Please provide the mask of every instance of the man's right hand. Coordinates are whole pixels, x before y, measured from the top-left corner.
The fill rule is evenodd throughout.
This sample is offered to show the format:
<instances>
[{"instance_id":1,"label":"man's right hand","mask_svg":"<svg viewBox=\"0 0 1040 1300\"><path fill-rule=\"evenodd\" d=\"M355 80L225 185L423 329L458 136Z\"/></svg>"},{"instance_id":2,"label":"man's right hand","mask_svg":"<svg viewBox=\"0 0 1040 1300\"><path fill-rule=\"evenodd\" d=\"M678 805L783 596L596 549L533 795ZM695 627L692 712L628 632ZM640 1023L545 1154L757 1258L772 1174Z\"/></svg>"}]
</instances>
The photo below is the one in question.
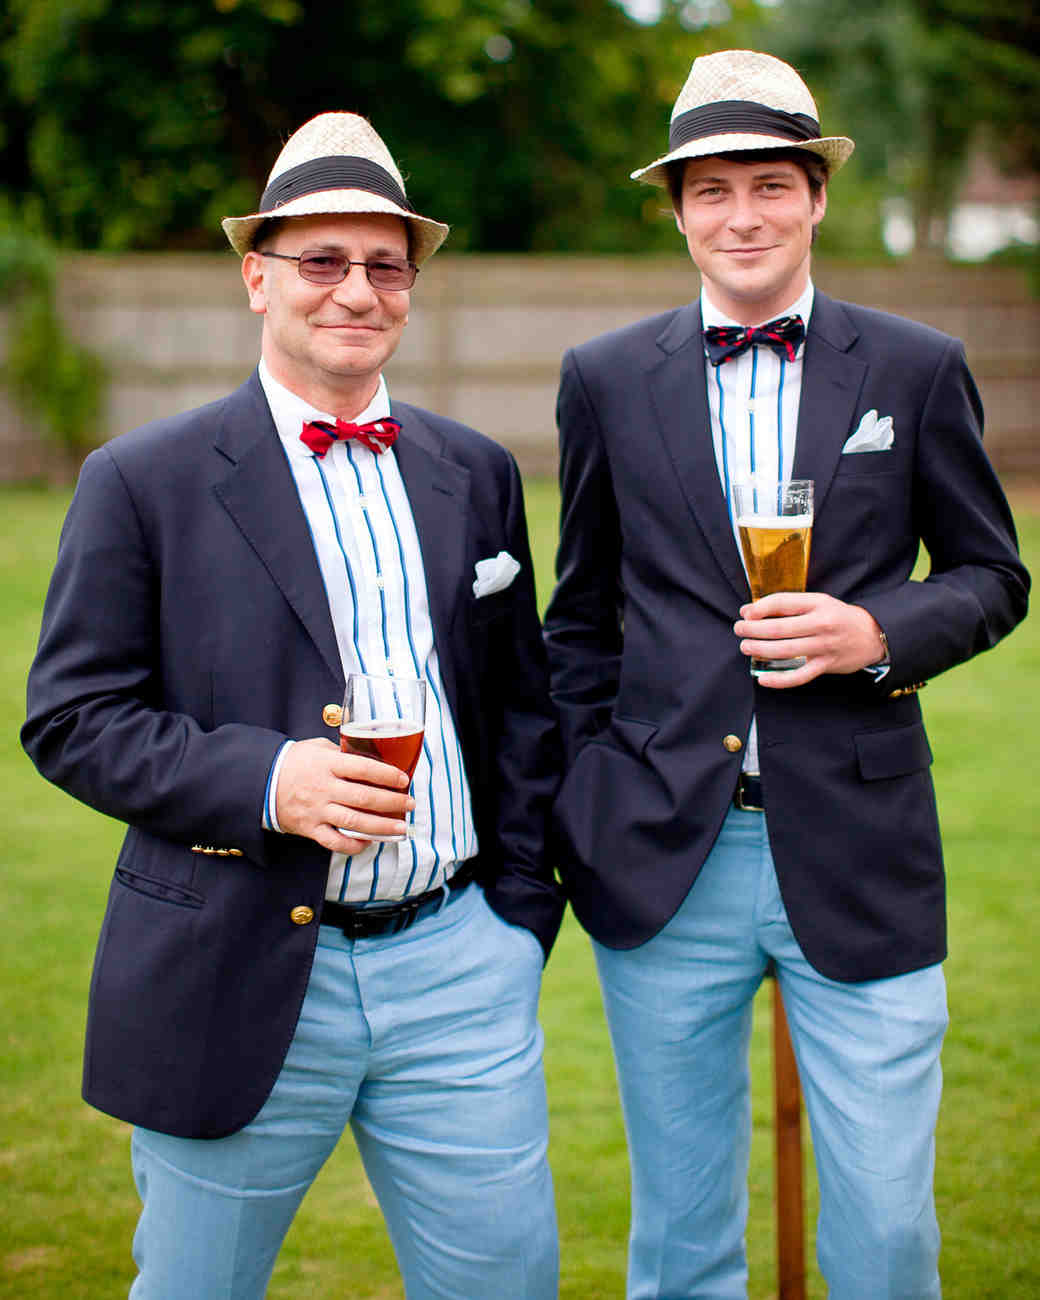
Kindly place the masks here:
<instances>
[{"instance_id":1,"label":"man's right hand","mask_svg":"<svg viewBox=\"0 0 1040 1300\"><path fill-rule=\"evenodd\" d=\"M368 846L369 840L350 836L350 830L373 836L402 836L407 832L403 816L416 805L408 793L409 777L389 764L342 753L335 744L321 737L295 742L286 753L279 772L275 811L281 831L310 838L331 851L354 854Z\"/></svg>"}]
</instances>

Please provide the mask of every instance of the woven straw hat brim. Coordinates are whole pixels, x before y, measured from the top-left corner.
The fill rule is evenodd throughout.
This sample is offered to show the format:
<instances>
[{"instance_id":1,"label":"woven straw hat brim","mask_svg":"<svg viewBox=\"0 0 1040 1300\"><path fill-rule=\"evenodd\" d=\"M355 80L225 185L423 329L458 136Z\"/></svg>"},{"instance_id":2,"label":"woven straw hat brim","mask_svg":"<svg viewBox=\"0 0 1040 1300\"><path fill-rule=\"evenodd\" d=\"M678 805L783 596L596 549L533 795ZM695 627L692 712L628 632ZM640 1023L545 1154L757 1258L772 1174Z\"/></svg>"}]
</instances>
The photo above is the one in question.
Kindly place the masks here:
<instances>
[{"instance_id":1,"label":"woven straw hat brim","mask_svg":"<svg viewBox=\"0 0 1040 1300\"><path fill-rule=\"evenodd\" d=\"M827 137L809 140L803 140L749 133L712 136L691 140L648 165L631 173L631 179L664 187L667 183L667 164L681 160L733 152L775 149L797 149L815 153L827 161L831 174L837 171L851 155L855 146L853 141L846 137Z\"/></svg>"},{"instance_id":2,"label":"woven straw hat brim","mask_svg":"<svg viewBox=\"0 0 1040 1300\"><path fill-rule=\"evenodd\" d=\"M406 195L403 178L386 145L367 119L349 112L324 112L306 122L289 137L274 163L258 207L262 210L243 217L224 217L221 227L240 256L251 250L258 227L266 220L320 215L381 213L399 216L409 224L412 260L421 265L445 240L450 227L414 212Z\"/></svg>"},{"instance_id":3,"label":"woven straw hat brim","mask_svg":"<svg viewBox=\"0 0 1040 1300\"><path fill-rule=\"evenodd\" d=\"M256 213L241 217L225 217L221 224L233 248L241 257L251 250L256 232L266 220L318 215L382 213L399 216L407 222L411 231L411 258L419 266L438 249L449 233L449 226L404 209L389 199L365 191L352 189L320 191L301 196L265 213Z\"/></svg>"},{"instance_id":4,"label":"woven straw hat brim","mask_svg":"<svg viewBox=\"0 0 1040 1300\"><path fill-rule=\"evenodd\" d=\"M836 172L853 152L854 142L846 137L821 137L819 112L809 89L794 68L773 55L751 50L736 49L719 51L696 58L676 100L669 125L669 152L630 174L632 179L655 185L667 184L667 164L675 161L734 152L797 148L817 154Z\"/></svg>"}]
</instances>

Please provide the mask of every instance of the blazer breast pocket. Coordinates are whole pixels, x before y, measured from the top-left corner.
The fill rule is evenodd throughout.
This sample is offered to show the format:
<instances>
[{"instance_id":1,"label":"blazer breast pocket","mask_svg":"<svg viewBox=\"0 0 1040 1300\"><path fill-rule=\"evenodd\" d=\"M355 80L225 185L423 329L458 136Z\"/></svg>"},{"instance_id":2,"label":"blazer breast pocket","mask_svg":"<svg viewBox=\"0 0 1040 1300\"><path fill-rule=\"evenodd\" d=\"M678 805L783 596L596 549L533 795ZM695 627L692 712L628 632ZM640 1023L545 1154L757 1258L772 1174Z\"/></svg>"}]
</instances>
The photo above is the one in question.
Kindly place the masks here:
<instances>
[{"instance_id":1,"label":"blazer breast pocket","mask_svg":"<svg viewBox=\"0 0 1040 1300\"><path fill-rule=\"evenodd\" d=\"M486 596L472 598L468 617L472 626L481 627L508 616L512 612L515 595L510 587Z\"/></svg>"},{"instance_id":2,"label":"blazer breast pocket","mask_svg":"<svg viewBox=\"0 0 1040 1300\"><path fill-rule=\"evenodd\" d=\"M835 478L900 474L902 470L899 457L890 449L885 450L858 452L846 452L840 456Z\"/></svg>"}]
</instances>

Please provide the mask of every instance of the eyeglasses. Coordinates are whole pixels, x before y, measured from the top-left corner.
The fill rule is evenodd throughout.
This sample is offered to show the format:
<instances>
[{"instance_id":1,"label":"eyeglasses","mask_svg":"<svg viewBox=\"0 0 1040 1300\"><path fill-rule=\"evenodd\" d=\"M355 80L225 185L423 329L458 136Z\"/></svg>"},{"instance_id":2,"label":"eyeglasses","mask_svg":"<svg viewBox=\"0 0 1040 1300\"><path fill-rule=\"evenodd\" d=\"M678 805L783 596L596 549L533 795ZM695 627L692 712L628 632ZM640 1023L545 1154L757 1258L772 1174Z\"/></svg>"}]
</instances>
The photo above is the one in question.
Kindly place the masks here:
<instances>
[{"instance_id":1,"label":"eyeglasses","mask_svg":"<svg viewBox=\"0 0 1040 1300\"><path fill-rule=\"evenodd\" d=\"M268 251L261 252L262 256L296 261L300 277L317 284L330 285L343 282L352 266L363 266L369 283L374 289L390 291L407 290L414 285L419 268L409 260L389 257L375 259L371 261L352 261L342 255L318 250L306 250L298 256L289 255Z\"/></svg>"}]
</instances>

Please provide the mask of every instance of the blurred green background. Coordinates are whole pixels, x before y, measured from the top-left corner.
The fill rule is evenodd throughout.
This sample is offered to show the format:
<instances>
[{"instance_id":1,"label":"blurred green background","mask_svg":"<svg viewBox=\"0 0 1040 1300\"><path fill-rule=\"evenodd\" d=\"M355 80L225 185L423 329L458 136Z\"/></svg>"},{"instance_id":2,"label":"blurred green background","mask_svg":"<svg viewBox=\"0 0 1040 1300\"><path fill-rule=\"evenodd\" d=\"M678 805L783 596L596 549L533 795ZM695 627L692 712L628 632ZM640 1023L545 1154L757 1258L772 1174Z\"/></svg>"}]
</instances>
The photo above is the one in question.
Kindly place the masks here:
<instances>
[{"instance_id":1,"label":"blurred green background","mask_svg":"<svg viewBox=\"0 0 1040 1300\"><path fill-rule=\"evenodd\" d=\"M820 235L819 253L848 262L982 258L1023 263L1039 285L1035 215L1040 153L1040 11L1032 0L466 0L193 0L0 0L0 306L9 308L0 382L72 446L98 427L106 375L86 345L65 335L53 293L64 253L222 250L219 217L253 210L279 141L315 112L344 108L371 117L401 166L415 207L452 225L451 252L641 254L679 251L657 194L629 181L628 172L662 153L671 106L696 55L734 46L767 50L796 64L815 92L825 133L852 135L858 145ZM86 1300L124 1294L134 1273L129 1251L137 1205L128 1168L128 1130L79 1101L79 1061L90 963L120 829L44 784L17 746L25 680L67 491L1 487L0 492L0 812L5 830L0 892L6 923L0 951L0 1158L5 1188L0 1228L0 1300ZM1036 1104L1040 1046L1033 963L1040 885L1033 773L1040 759L1031 677L1040 671L1040 635L1029 621L1005 645L929 685L925 695L950 875L950 1007L937 1177L946 1300L1032 1300L1040 1295L1040 1124ZM569 917L546 975L543 1007L565 1300L622 1296L629 1177L612 1067L588 944ZM277 1265L271 1300L401 1297L387 1237L351 1144L343 1143L308 1199ZM749 1236L753 1300L775 1296L768 1015L757 1015L754 1039L755 1119ZM529 480L528 499L541 600L551 588L558 497L549 479ZM1018 225L957 225L980 166ZM1040 567L1040 496L1023 484L1015 498L1027 563ZM814 1270L810 1298L825 1296Z\"/></svg>"},{"instance_id":2,"label":"blurred green background","mask_svg":"<svg viewBox=\"0 0 1040 1300\"><path fill-rule=\"evenodd\" d=\"M669 113L694 57L720 48L747 47L769 51L797 65L817 97L825 133L852 135L859 145L842 183L847 200L823 229L821 252L864 257L883 254L881 202L904 201L919 253L946 249L950 211L967 162L981 149L998 167L1025 174L1040 171L1040 12L1031 0L651 0L265 0L2 0L0 15L0 192L10 219L64 247L107 250L221 247L220 216L251 211L273 158L272 143L318 112L339 108L370 116L398 159L417 208L453 225L452 251L637 252L674 247L673 235L657 221L649 190L628 181L628 172L662 154Z\"/></svg>"},{"instance_id":3,"label":"blurred green background","mask_svg":"<svg viewBox=\"0 0 1040 1300\"><path fill-rule=\"evenodd\" d=\"M45 783L32 768L16 740L24 712L24 683L68 492L0 488L0 788L0 818L4 827L0 904L5 923L0 951L0 1161L4 1190L0 1230L0 1300L90 1300L125 1295L134 1273L129 1247L139 1208L129 1169L129 1127L89 1109L79 1098L83 1022L92 957L121 829ZM939 1126L936 1194L943 1235L942 1269L945 1300L1033 1300L1040 1295L1040 1021L1036 1007L1036 918L1040 911L1040 849L1032 773L1040 769L1040 741L1030 683L1040 675L1040 625L1030 619L1002 645L930 683L922 697L932 742L949 877L951 954L946 966L951 1018L944 1054L945 1088ZM542 1004L551 1123L551 1153L561 1235L561 1300L622 1300L628 1216L628 1166L610 1052L589 945L569 913L545 974ZM278 1260L270 1300L400 1300L402 1294L387 1236L350 1137L340 1144L304 1204ZM752 1300L775 1298L771 1066L768 993L757 998L753 1048L753 1131L748 1238ZM551 585L559 497L551 480L526 483L535 567L543 606ZM1027 565L1040 569L1040 496L1014 498ZM816 1193L807 1157L809 1261ZM825 1291L812 1262L809 1300L824 1300Z\"/></svg>"}]
</instances>

